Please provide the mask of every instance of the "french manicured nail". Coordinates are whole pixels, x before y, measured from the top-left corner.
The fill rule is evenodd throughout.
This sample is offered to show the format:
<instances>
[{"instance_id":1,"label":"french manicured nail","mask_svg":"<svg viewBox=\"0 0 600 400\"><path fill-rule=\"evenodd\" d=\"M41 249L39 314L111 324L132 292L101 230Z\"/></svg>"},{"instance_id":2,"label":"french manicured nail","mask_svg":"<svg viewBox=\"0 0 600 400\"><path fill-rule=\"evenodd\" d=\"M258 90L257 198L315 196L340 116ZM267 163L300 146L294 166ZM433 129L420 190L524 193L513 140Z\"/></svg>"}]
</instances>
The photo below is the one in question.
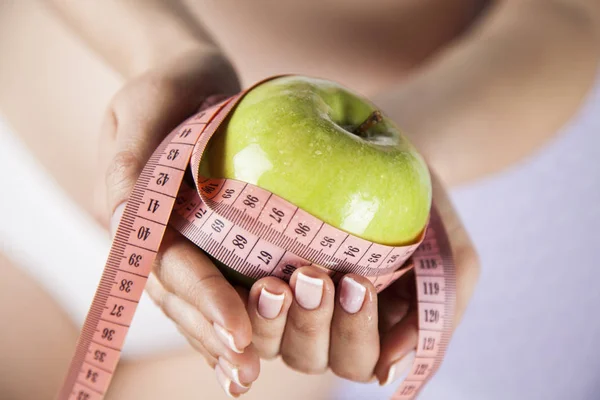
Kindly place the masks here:
<instances>
[{"instance_id":1,"label":"french manicured nail","mask_svg":"<svg viewBox=\"0 0 600 400\"><path fill-rule=\"evenodd\" d=\"M300 272L297 276L295 288L295 297L300 306L308 310L314 310L320 305L323 294L323 280L308 276Z\"/></svg>"},{"instance_id":2,"label":"french manicured nail","mask_svg":"<svg viewBox=\"0 0 600 400\"><path fill-rule=\"evenodd\" d=\"M359 311L362 307L365 297L366 292L366 288L362 285L350 277L344 277L341 283L340 298L340 302L343 309L348 313L353 314Z\"/></svg>"},{"instance_id":3,"label":"french manicured nail","mask_svg":"<svg viewBox=\"0 0 600 400\"><path fill-rule=\"evenodd\" d=\"M123 202L116 207L110 221L110 228L109 226L111 238L114 238L115 235L120 221L122 217L126 204L126 202Z\"/></svg>"},{"instance_id":4,"label":"french manicured nail","mask_svg":"<svg viewBox=\"0 0 600 400\"><path fill-rule=\"evenodd\" d=\"M217 379L220 385L228 396L232 398L236 398L250 389L247 387L241 386L236 383L229 378L221 365L217 364L215 367L215 371Z\"/></svg>"},{"instance_id":5,"label":"french manicured nail","mask_svg":"<svg viewBox=\"0 0 600 400\"><path fill-rule=\"evenodd\" d=\"M227 345L230 349L239 354L243 353L243 350L239 349L236 345L232 334L225 329L214 321L213 326L220 340Z\"/></svg>"},{"instance_id":6,"label":"french manicured nail","mask_svg":"<svg viewBox=\"0 0 600 400\"><path fill-rule=\"evenodd\" d=\"M220 365L218 363L215 367L215 371L217 379L218 382L228 396L232 398L236 398L232 392L232 381L227 376Z\"/></svg>"},{"instance_id":7,"label":"french manicured nail","mask_svg":"<svg viewBox=\"0 0 600 400\"><path fill-rule=\"evenodd\" d=\"M284 293L279 294L275 294L268 291L264 288L262 288L259 296L258 303L258 311L261 316L267 319L272 319L276 318L279 314L282 308L284 301L285 297Z\"/></svg>"},{"instance_id":8,"label":"french manicured nail","mask_svg":"<svg viewBox=\"0 0 600 400\"><path fill-rule=\"evenodd\" d=\"M385 381L380 381L380 385L387 385L395 381L400 377L408 372L415 358L415 351L411 351L398 361L389 368L388 374Z\"/></svg>"},{"instance_id":9,"label":"french manicured nail","mask_svg":"<svg viewBox=\"0 0 600 400\"><path fill-rule=\"evenodd\" d=\"M243 389L249 389L251 385L246 385L241 382L239 375L239 368L231 363L223 357L219 357L218 362L220 366L225 373L232 381Z\"/></svg>"}]
</instances>

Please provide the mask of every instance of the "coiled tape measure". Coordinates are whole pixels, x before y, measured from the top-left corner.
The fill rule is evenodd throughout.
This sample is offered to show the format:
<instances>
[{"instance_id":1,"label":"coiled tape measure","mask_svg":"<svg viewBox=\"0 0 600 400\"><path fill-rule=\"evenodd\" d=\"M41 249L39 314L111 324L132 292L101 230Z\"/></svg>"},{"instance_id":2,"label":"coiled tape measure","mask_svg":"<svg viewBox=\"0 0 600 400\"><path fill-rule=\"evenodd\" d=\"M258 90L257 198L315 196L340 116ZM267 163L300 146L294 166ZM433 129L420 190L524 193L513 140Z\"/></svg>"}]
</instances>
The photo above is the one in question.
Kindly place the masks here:
<instances>
[{"instance_id":1,"label":"coiled tape measure","mask_svg":"<svg viewBox=\"0 0 600 400\"><path fill-rule=\"evenodd\" d=\"M446 231L434 206L431 211L429 224L426 231L416 244L397 247L377 244L354 236L327 224L272 193L251 184L230 179L210 179L199 175L199 166L209 140L246 92L245 91L195 114L171 132L153 153L136 182L116 232L102 276L79 338L74 355L58 399L63 400L103 400L116 368L124 341L168 224L215 258L241 274L256 279L271 275L288 280L296 267L314 264L326 267L335 281L349 271L367 277L379 292L410 270L414 268L417 290L419 331L416 357L409 373L392 398L402 400L414 399L441 364L451 335L456 293L455 268ZM189 166L197 187L191 187L182 180Z\"/></svg>"}]
</instances>

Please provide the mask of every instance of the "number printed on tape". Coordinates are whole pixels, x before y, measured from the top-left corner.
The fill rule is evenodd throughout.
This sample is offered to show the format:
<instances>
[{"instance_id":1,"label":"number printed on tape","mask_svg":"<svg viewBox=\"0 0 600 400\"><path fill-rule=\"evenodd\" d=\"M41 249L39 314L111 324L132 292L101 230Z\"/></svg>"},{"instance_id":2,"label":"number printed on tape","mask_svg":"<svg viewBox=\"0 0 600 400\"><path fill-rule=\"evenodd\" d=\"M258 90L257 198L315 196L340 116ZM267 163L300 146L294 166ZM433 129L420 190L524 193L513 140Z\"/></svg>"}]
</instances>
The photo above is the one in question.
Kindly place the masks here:
<instances>
[{"instance_id":1,"label":"number printed on tape","mask_svg":"<svg viewBox=\"0 0 600 400\"><path fill-rule=\"evenodd\" d=\"M455 296L455 270L446 233L436 210L432 208L429 225L417 244L409 246L387 246L370 242L333 227L283 199L263 189L247 183L228 179L209 179L199 174L199 165L209 140L245 92L204 109L186 120L169 134L150 157L133 189L116 232L99 286L86 319L70 367L59 395L58 400L98 400L103 399L115 371L126 336L168 224L176 229L206 252L241 273L254 278L271 275L287 281L298 267L309 265L321 266L334 278L349 272L359 273L372 281L379 292L413 268L416 278L419 319L419 338L415 361L406 381L401 384L393 399L414 399L427 380L431 378L441 363L452 330ZM183 180L185 172L190 167L197 187L189 187Z\"/></svg>"}]
</instances>

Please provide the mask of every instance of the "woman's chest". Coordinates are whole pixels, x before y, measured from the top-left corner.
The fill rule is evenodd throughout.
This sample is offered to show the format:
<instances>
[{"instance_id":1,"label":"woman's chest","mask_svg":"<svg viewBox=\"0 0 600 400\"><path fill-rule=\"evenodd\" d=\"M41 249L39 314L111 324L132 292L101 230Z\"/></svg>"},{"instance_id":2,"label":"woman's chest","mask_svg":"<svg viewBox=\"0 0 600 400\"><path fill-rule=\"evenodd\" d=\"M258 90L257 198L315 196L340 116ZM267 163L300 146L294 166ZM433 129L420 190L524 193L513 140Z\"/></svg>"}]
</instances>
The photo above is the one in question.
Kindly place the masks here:
<instances>
[{"instance_id":1,"label":"woman's chest","mask_svg":"<svg viewBox=\"0 0 600 400\"><path fill-rule=\"evenodd\" d=\"M339 1L281 1L265 0L241 1L187 0L190 11L205 27L238 68L244 85L248 85L266 76L282 73L298 73L333 79L368 95L403 77L413 67L454 38L469 26L482 8L482 0L377 0L369 2L359 0Z\"/></svg>"}]
</instances>

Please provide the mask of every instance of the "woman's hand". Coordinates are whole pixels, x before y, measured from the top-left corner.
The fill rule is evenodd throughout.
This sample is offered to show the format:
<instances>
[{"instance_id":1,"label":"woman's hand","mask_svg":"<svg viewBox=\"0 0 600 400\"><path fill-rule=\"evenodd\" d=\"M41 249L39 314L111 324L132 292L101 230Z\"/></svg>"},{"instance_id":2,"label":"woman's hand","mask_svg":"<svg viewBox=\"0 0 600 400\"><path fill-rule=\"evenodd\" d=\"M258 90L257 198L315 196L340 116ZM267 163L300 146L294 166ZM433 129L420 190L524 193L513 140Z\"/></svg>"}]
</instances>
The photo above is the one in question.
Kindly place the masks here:
<instances>
[{"instance_id":1,"label":"woman's hand","mask_svg":"<svg viewBox=\"0 0 600 400\"><path fill-rule=\"evenodd\" d=\"M313 266L300 268L293 273L289 285L274 277L263 278L254 284L248 296L248 313L252 322L253 344L262 358L271 358L281 354L283 359L291 368L307 373L321 373L329 368L340 377L359 382L367 382L378 379L381 384L392 382L411 366L417 344L418 325L417 321L414 273L402 277L378 296L371 282L360 276L348 274L335 286L329 277L322 269ZM439 211L449 236L457 271L457 297L455 327L460 320L473 291L479 271L479 263L473 247L443 188L437 179L433 177L434 203Z\"/></svg>"},{"instance_id":2,"label":"woman's hand","mask_svg":"<svg viewBox=\"0 0 600 400\"><path fill-rule=\"evenodd\" d=\"M417 345L418 325L418 318L416 306L416 287L413 273L403 276L380 294L379 307L381 350L379 359L374 371L381 384L391 383L411 367ZM478 256L467 233L451 203L447 193L436 175L432 174L433 202L436 207L445 226L456 267L456 298L455 317L452 326L456 329L465 311L478 279L480 267Z\"/></svg>"},{"instance_id":3,"label":"woman's hand","mask_svg":"<svg viewBox=\"0 0 600 400\"><path fill-rule=\"evenodd\" d=\"M267 277L256 282L250 291L248 298L248 313L252 322L253 344L262 358L272 358L280 354L284 362L292 368L305 373L314 374L322 373L329 368L339 376L358 382L367 382L373 379L373 372L379 356L378 314L377 310L378 300L375 288L366 278L349 273L338 283L337 288L324 270L314 266L305 266L297 269L291 277L289 285L277 278Z\"/></svg>"},{"instance_id":4,"label":"woman's hand","mask_svg":"<svg viewBox=\"0 0 600 400\"><path fill-rule=\"evenodd\" d=\"M216 94L233 95L241 90L233 67L217 52L190 51L130 81L114 98L106 115L102 130L101 161L107 171L106 180L98 179L99 191L106 191L107 205L101 208L101 219L106 220L111 215L111 231L115 230L127 200L138 176L150 155L165 136L182 121L196 111L208 96ZM191 344L201 353L215 370L219 379L231 394L244 393L259 374L259 356L251 344L252 336L251 323L242 300L237 292L201 250L169 227L147 284L147 292L168 317L172 319Z\"/></svg>"},{"instance_id":5,"label":"woman's hand","mask_svg":"<svg viewBox=\"0 0 600 400\"><path fill-rule=\"evenodd\" d=\"M366 382L378 379L382 382L391 381L408 363L404 357L416 347L417 324L414 309L414 281L407 275L378 296L373 286L367 279L351 274L344 277L336 287L323 269L314 266L300 268L292 275L289 285L273 276L256 282L250 291L232 287L202 251L169 228L146 288L149 295L176 324L181 332L215 369L217 377L226 391L234 396L246 392L259 373L259 357L270 358L280 355L291 368L308 373L320 373L330 368L339 376L355 381ZM112 214L111 225L114 230L136 179L151 153L165 136L180 122L195 111L208 96L215 94L232 95L240 90L234 70L220 54L192 51L142 75L129 83L116 95L109 108L103 127L100 160L107 168L106 183L102 182L99 190L105 190L108 202L100 219ZM441 186L434 179L434 200L446 224L457 263L459 292L457 318L462 314L476 280L478 265L473 249Z\"/></svg>"}]
</instances>

